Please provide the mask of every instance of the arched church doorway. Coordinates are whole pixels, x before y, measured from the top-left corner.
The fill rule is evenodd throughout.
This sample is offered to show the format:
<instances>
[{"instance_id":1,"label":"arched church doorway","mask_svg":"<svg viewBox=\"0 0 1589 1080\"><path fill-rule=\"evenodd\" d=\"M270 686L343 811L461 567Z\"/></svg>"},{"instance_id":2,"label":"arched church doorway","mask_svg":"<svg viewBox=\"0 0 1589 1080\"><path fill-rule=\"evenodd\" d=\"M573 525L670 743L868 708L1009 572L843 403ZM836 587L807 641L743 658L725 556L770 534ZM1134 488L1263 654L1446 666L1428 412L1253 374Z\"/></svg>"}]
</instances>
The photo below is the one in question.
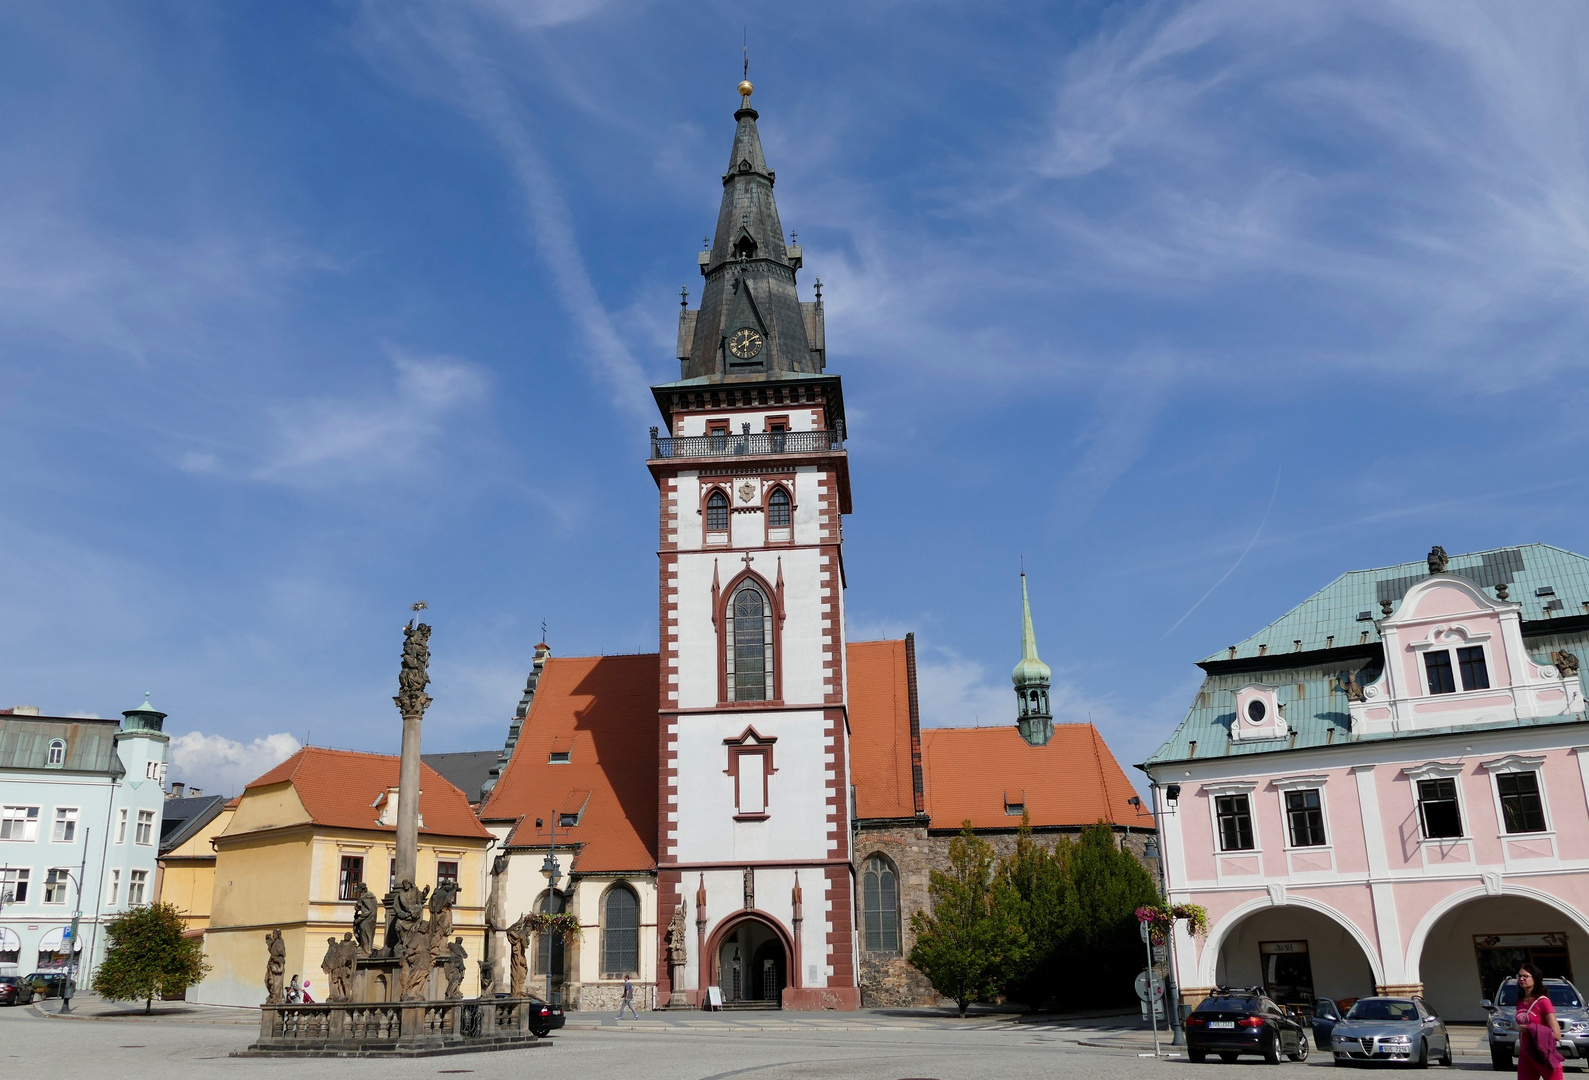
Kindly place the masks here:
<instances>
[{"instance_id":1,"label":"arched church doorway","mask_svg":"<svg viewBox=\"0 0 1589 1080\"><path fill-rule=\"evenodd\" d=\"M1241 920L1222 940L1214 977L1218 985L1262 986L1275 1001L1311 1012L1318 997L1347 1002L1376 993L1374 969L1353 933L1341 922L1316 909L1294 906L1265 907Z\"/></svg>"},{"instance_id":2,"label":"arched church doorway","mask_svg":"<svg viewBox=\"0 0 1589 1080\"><path fill-rule=\"evenodd\" d=\"M1425 1000L1445 1020L1482 1021L1487 1017L1479 1001L1493 997L1499 984L1525 961L1535 962L1548 977L1589 978L1589 942L1578 922L1551 905L1531 898L1510 895L1473 898L1440 915L1429 929L1418 959L1418 979L1423 983Z\"/></svg>"},{"instance_id":3,"label":"arched church doorway","mask_svg":"<svg viewBox=\"0 0 1589 1080\"><path fill-rule=\"evenodd\" d=\"M775 1008L781 1007L783 989L787 986L788 957L784 942L775 929L760 919L747 918L724 932L717 949L717 983L721 988L725 1004L755 1004Z\"/></svg>"}]
</instances>

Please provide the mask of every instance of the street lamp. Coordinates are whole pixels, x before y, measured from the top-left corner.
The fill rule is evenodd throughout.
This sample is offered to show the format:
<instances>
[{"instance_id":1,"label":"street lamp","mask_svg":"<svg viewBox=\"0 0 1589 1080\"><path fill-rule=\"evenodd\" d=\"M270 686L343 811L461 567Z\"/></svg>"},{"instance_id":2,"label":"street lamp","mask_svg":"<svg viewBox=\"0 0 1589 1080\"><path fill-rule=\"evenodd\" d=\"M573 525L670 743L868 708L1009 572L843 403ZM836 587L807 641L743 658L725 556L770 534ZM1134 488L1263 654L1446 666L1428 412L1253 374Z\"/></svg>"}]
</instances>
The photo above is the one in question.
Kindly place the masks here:
<instances>
[{"instance_id":1,"label":"street lamp","mask_svg":"<svg viewBox=\"0 0 1589 1080\"><path fill-rule=\"evenodd\" d=\"M66 980L62 988L62 1003L58 1013L63 1014L70 1014L70 1002L75 990L75 980L79 944L78 933L80 925L82 882L67 868L61 868L56 872L65 874L76 888L76 901L74 913L66 944L69 958L67 964ZM88 830L85 829L85 854Z\"/></svg>"},{"instance_id":2,"label":"street lamp","mask_svg":"<svg viewBox=\"0 0 1589 1080\"><path fill-rule=\"evenodd\" d=\"M555 836L557 819L555 813L552 822L550 845L540 871L548 880L549 890L546 905L548 915L557 906L555 898L560 875L560 869L555 854ZM541 931L546 939L546 1001L549 1007L553 1004L552 994L554 942L550 928ZM538 818L536 823L538 831L542 826L542 820Z\"/></svg>"}]
</instances>

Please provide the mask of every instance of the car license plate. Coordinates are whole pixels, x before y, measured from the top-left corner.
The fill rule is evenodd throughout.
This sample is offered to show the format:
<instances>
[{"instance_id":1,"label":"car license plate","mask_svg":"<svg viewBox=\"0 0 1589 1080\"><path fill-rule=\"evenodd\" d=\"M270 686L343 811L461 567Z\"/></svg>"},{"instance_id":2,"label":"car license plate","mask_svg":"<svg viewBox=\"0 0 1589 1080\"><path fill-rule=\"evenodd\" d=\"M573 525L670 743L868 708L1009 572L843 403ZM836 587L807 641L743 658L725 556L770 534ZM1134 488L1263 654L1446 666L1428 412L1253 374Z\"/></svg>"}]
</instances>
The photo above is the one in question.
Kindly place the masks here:
<instances>
[{"instance_id":1,"label":"car license plate","mask_svg":"<svg viewBox=\"0 0 1589 1080\"><path fill-rule=\"evenodd\" d=\"M1235 1025L1235 1021L1211 1021L1209 1025L1210 1029L1234 1029Z\"/></svg>"}]
</instances>

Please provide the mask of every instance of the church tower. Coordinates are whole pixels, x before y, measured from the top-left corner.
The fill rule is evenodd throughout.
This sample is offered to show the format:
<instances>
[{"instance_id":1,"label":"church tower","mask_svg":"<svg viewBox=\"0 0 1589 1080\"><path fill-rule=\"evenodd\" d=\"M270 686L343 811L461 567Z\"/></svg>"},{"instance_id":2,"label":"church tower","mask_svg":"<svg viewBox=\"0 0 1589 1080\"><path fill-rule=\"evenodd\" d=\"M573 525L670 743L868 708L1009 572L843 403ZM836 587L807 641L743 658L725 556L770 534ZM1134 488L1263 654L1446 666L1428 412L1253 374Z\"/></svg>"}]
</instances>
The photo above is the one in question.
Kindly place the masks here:
<instances>
[{"instance_id":1,"label":"church tower","mask_svg":"<svg viewBox=\"0 0 1589 1080\"><path fill-rule=\"evenodd\" d=\"M1021 575L1022 599L1022 658L1011 674L1018 702L1018 728L1021 735L1029 744L1036 746L1046 745L1052 737L1054 728L1050 703L1051 669L1038 656L1024 571Z\"/></svg>"},{"instance_id":2,"label":"church tower","mask_svg":"<svg viewBox=\"0 0 1589 1080\"><path fill-rule=\"evenodd\" d=\"M681 311L678 339L680 380L652 387L664 424L653 429L649 466L660 492L660 754L657 925L673 927L661 943L659 995L696 1005L716 986L726 1001L753 1001L793 1008L858 1008L853 912L841 515L851 512L841 380L825 373L822 300L800 301L796 286L802 248L784 238L773 194L776 176L764 158L749 81L740 84L741 102L714 237L698 258L703 284L699 309Z\"/></svg>"}]
</instances>

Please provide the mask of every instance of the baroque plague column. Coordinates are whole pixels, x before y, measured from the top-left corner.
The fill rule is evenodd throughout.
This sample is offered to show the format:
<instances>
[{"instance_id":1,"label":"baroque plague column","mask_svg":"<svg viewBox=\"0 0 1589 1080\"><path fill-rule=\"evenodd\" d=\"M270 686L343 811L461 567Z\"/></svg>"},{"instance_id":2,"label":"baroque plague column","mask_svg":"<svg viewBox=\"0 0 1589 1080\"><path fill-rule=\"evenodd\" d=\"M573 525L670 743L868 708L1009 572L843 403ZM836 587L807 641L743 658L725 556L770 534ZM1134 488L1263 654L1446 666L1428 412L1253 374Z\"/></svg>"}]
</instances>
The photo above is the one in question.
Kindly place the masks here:
<instances>
[{"instance_id":1,"label":"baroque plague column","mask_svg":"<svg viewBox=\"0 0 1589 1080\"><path fill-rule=\"evenodd\" d=\"M802 1009L859 1007L854 950L841 516L851 509L840 378L825 374L825 336L820 284L812 301L800 301L795 284L803 252L782 230L747 81L739 85L741 100L714 238L698 260L703 280L700 308L681 310L678 340L680 380L652 387L665 427L654 428L649 466L660 492L659 922L672 928L659 942L659 997L700 1005L714 986L727 1001ZM684 927L691 913L697 926L694 955L687 957ZM814 894L803 903L797 881Z\"/></svg>"}]
</instances>

